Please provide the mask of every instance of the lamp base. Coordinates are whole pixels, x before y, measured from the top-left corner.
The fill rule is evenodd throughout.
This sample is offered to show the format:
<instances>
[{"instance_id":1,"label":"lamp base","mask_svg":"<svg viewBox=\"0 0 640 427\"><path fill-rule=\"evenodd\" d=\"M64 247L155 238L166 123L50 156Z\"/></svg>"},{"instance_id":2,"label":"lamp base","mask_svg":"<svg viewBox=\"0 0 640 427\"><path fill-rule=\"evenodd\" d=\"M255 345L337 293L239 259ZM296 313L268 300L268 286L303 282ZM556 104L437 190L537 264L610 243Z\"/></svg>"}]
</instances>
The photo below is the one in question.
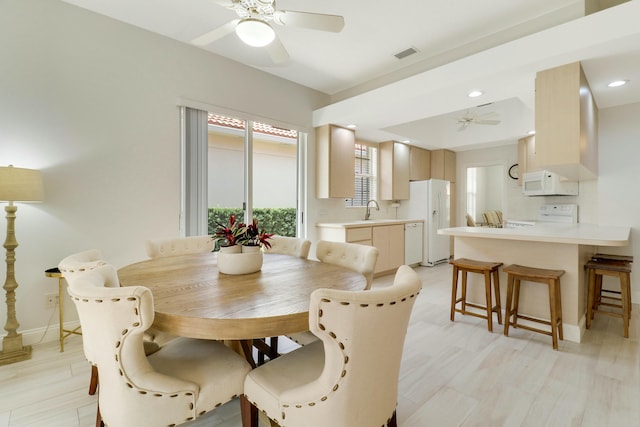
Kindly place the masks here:
<instances>
[{"instance_id":1,"label":"lamp base","mask_svg":"<svg viewBox=\"0 0 640 427\"><path fill-rule=\"evenodd\" d=\"M5 336L3 339L3 348L0 352L0 365L5 365L25 360L31 359L32 349L30 345L26 346L22 346L22 335L12 336L14 337Z\"/></svg>"}]
</instances>

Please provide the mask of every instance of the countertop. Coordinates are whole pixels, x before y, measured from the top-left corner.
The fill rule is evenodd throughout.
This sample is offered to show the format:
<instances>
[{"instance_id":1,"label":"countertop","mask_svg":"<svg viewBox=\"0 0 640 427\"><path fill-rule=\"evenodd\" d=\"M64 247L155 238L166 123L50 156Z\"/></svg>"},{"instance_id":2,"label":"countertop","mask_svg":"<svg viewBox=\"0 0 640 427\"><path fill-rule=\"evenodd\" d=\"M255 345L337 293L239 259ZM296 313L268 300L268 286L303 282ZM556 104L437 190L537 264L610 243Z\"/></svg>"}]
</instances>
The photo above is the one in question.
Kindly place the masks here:
<instances>
[{"instance_id":1,"label":"countertop","mask_svg":"<svg viewBox=\"0 0 640 427\"><path fill-rule=\"evenodd\" d=\"M631 227L615 226L601 226L593 224L558 224L554 223L544 224L539 223L534 226L528 227L506 228L472 227L461 227L447 228L438 230L438 234L460 237L469 237L532 241L554 243L575 244L605 246L628 246Z\"/></svg>"},{"instance_id":2,"label":"countertop","mask_svg":"<svg viewBox=\"0 0 640 427\"><path fill-rule=\"evenodd\" d=\"M422 219L372 219L368 220L359 220L343 222L339 222L319 223L316 224L317 227L334 228L345 228L362 227L384 225L404 224L408 223L421 222L425 221Z\"/></svg>"}]
</instances>

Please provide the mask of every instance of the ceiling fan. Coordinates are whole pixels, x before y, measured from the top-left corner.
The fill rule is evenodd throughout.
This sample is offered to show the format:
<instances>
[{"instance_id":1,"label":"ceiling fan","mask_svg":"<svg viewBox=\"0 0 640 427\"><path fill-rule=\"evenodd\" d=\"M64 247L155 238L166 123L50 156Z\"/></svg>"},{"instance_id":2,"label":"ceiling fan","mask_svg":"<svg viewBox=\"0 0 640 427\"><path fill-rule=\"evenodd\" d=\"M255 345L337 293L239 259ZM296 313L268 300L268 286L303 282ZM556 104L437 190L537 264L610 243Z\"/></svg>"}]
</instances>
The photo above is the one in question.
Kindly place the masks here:
<instances>
[{"instance_id":1,"label":"ceiling fan","mask_svg":"<svg viewBox=\"0 0 640 427\"><path fill-rule=\"evenodd\" d=\"M459 125L458 131L462 131L468 128L471 124L488 125L496 125L500 123L499 117L498 113L494 112L490 112L481 114L476 114L471 112L467 110L467 112L462 116L457 118L456 120Z\"/></svg>"},{"instance_id":2,"label":"ceiling fan","mask_svg":"<svg viewBox=\"0 0 640 427\"><path fill-rule=\"evenodd\" d=\"M343 16L303 12L277 9L275 0L215 0L222 6L235 11L239 17L213 30L199 36L191 41L196 46L206 46L235 31L239 38L246 44L256 47L265 47L274 63L280 63L289 59L289 55L273 29L272 23L282 26L297 27L338 33L344 28L344 20Z\"/></svg>"}]
</instances>

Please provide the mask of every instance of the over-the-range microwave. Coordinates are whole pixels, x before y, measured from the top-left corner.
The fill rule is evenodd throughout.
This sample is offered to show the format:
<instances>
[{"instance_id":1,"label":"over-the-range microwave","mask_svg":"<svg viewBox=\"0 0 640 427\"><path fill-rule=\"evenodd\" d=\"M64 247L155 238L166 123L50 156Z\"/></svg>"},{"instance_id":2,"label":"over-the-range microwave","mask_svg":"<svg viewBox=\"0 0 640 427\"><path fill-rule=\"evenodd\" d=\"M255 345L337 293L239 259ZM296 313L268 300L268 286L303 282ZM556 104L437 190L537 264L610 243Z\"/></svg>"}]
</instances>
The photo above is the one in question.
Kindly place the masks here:
<instances>
[{"instance_id":1,"label":"over-the-range microwave","mask_svg":"<svg viewBox=\"0 0 640 427\"><path fill-rule=\"evenodd\" d=\"M546 170L531 172L523 174L522 186L524 196L540 196L563 195L578 195L578 182L565 180L557 174Z\"/></svg>"}]
</instances>

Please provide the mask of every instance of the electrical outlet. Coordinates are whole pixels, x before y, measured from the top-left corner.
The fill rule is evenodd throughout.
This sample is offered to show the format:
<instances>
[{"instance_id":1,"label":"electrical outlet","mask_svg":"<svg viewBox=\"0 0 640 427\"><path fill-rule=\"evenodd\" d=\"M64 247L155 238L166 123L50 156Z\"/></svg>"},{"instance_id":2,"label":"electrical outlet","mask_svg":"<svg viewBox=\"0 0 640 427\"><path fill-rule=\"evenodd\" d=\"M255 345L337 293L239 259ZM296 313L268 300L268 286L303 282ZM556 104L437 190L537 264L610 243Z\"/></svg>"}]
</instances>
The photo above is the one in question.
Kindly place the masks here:
<instances>
[{"instance_id":1,"label":"electrical outlet","mask_svg":"<svg viewBox=\"0 0 640 427\"><path fill-rule=\"evenodd\" d=\"M46 308L53 308L57 306L59 302L58 299L59 298L58 294L49 294L45 295L45 304Z\"/></svg>"}]
</instances>

